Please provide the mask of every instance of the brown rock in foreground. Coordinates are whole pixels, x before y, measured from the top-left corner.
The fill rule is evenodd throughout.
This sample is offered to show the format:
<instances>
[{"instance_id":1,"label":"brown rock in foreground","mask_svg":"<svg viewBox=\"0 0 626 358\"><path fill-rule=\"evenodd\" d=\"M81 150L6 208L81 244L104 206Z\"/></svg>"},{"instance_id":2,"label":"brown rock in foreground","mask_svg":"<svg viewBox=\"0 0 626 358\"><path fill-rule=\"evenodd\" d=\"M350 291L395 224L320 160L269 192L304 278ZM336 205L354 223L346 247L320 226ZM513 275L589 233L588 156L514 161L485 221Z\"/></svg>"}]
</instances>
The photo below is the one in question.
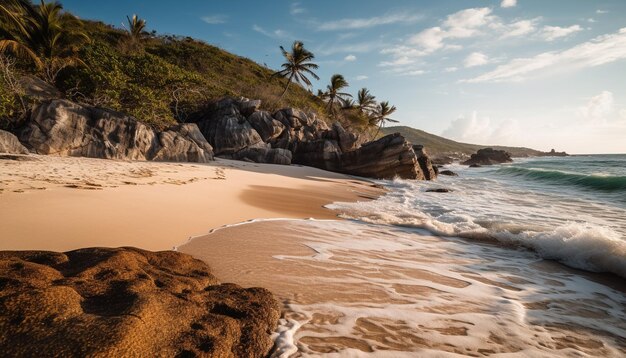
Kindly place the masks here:
<instances>
[{"instance_id":1,"label":"brown rock in foreground","mask_svg":"<svg viewBox=\"0 0 626 358\"><path fill-rule=\"evenodd\" d=\"M219 284L206 264L187 255L170 251L152 252L131 248L89 248L63 253L36 251L0 251L0 351L5 356L54 356L73 357L96 356L170 356L257 357L266 355L272 347L270 336L276 325L280 314L280 308L269 291L259 288L244 289L234 284Z\"/></svg>"}]
</instances>

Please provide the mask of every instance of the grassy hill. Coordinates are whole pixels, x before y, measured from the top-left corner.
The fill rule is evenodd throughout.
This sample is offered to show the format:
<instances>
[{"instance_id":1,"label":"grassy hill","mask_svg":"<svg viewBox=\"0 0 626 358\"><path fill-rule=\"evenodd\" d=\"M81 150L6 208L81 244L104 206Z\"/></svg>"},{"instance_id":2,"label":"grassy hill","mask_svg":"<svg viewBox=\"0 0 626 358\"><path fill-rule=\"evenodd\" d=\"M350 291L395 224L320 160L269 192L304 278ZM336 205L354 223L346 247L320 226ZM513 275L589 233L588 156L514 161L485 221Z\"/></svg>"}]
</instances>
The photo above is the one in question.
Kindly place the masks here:
<instances>
[{"instance_id":1,"label":"grassy hill","mask_svg":"<svg viewBox=\"0 0 626 358\"><path fill-rule=\"evenodd\" d=\"M539 155L543 152L532 149L521 147L512 147L493 145L480 145L457 142L446 138L431 134L421 130L405 126L395 126L382 129L383 134L400 133L409 141L414 144L419 144L424 145L428 153L433 155L459 153L470 154L474 153L479 149L489 147L501 150L505 150L513 156L519 157Z\"/></svg>"}]
</instances>

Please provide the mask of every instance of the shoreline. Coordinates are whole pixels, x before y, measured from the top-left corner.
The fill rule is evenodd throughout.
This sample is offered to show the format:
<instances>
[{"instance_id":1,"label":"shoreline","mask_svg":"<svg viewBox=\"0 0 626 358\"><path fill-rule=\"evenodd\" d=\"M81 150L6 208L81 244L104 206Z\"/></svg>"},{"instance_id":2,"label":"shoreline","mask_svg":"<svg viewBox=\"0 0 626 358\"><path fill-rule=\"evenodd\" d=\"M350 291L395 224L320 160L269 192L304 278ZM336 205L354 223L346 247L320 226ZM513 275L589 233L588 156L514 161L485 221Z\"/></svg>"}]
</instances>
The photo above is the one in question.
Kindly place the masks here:
<instances>
[{"instance_id":1,"label":"shoreline","mask_svg":"<svg viewBox=\"0 0 626 358\"><path fill-rule=\"evenodd\" d=\"M190 237L201 236L213 229L255 219L278 218L301 218L334 219L339 213L322 207L335 201L371 200L385 192L371 182L308 167L260 164L219 159L209 164L152 162L132 162L84 158L29 155L25 161L0 160L0 225L3 229L3 236L13 240L2 240L0 250L35 250L64 251L93 246L110 247L133 246L149 250L170 250L185 243Z\"/></svg>"}]
</instances>

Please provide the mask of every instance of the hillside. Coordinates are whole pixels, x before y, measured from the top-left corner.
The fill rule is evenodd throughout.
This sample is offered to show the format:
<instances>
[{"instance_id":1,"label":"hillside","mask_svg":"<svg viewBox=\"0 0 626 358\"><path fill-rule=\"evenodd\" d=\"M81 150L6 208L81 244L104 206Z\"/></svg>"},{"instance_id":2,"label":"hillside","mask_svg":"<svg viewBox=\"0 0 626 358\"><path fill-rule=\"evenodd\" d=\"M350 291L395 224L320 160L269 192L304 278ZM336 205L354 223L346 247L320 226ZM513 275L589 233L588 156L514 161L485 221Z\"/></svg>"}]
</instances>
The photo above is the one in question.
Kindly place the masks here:
<instances>
[{"instance_id":1,"label":"hillside","mask_svg":"<svg viewBox=\"0 0 626 358\"><path fill-rule=\"evenodd\" d=\"M509 152L512 156L517 157L533 156L542 154L542 152L537 150L521 147L513 147L493 145L481 145L457 142L449 139L425 132L421 130L405 126L394 126L381 129L384 134L399 133L403 135L408 141L414 144L420 144L425 146L428 153L434 155L440 155L457 153L461 153L469 155L482 148L489 147Z\"/></svg>"}]
</instances>

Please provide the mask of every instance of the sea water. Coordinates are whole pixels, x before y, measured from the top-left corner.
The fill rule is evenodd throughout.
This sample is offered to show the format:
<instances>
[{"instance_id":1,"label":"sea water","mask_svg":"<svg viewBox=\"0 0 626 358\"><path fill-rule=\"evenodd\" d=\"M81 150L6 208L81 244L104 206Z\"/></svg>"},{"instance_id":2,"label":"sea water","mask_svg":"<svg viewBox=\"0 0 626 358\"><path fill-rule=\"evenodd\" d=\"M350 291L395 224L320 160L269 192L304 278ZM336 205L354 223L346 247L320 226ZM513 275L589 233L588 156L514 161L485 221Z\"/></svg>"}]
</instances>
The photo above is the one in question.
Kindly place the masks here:
<instances>
[{"instance_id":1,"label":"sea water","mask_svg":"<svg viewBox=\"0 0 626 358\"><path fill-rule=\"evenodd\" d=\"M278 344L274 356L379 356L383 357L416 356L521 356L622 357L626 352L626 155L590 155L582 156L516 159L514 163L476 168L457 165L446 166L459 175L455 177L441 176L434 182L404 180L380 181L390 192L374 201L328 205L350 221L289 221L284 224L317 253L312 256L277 255L274 259L309 268L311 274L280 278L301 283L325 298L315 300L293 299L284 301L286 314L276 335ZM450 189L448 193L428 192L439 188Z\"/></svg>"}]
</instances>

